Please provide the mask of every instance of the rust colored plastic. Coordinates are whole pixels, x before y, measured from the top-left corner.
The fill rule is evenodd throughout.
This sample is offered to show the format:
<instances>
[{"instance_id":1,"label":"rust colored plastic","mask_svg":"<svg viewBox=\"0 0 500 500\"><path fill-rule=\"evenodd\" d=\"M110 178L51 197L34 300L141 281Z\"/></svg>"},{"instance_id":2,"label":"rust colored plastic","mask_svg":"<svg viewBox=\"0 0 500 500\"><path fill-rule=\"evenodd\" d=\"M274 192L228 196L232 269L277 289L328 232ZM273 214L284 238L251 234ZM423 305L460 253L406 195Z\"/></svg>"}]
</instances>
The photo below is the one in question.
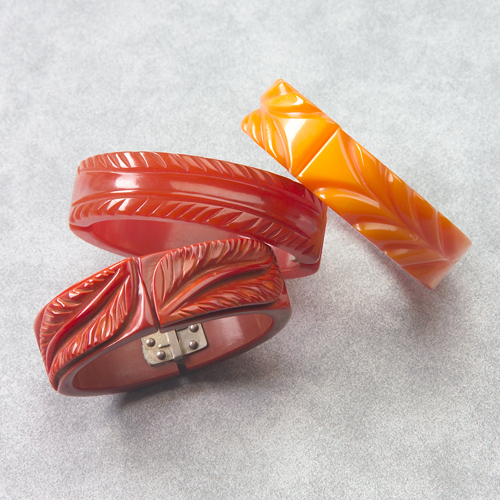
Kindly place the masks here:
<instances>
[{"instance_id":1,"label":"rust colored plastic","mask_svg":"<svg viewBox=\"0 0 500 500\"><path fill-rule=\"evenodd\" d=\"M319 269L326 221L326 207L301 184L278 175L254 168L223 161L191 156L149 152L123 152L98 155L82 161L78 168L69 220L71 230L87 242L125 256L139 256L210 240L243 237L255 239L272 246L285 279L310 275Z\"/></svg>"},{"instance_id":2,"label":"rust colored plastic","mask_svg":"<svg viewBox=\"0 0 500 500\"><path fill-rule=\"evenodd\" d=\"M291 86L282 80L278 80L262 95L260 108L248 115L242 122L242 128L252 139L280 163L305 186L314 193L344 219L411 275L428 288L434 288L471 245L469 238L396 175L341 129L339 125Z\"/></svg>"},{"instance_id":3,"label":"rust colored plastic","mask_svg":"<svg viewBox=\"0 0 500 500\"><path fill-rule=\"evenodd\" d=\"M242 352L262 342L278 332L288 321L291 311L285 285L272 249L266 245L251 239L232 239L198 244L137 258L128 258L103 270L67 289L44 307L35 320L34 330L51 385L62 394L80 396L115 393L136 388L178 375L178 362L172 361L155 366L149 365L143 354L141 338L159 331L164 332L185 328L194 323L202 323L208 347L183 357L182 364L190 371Z\"/></svg>"}]
</instances>

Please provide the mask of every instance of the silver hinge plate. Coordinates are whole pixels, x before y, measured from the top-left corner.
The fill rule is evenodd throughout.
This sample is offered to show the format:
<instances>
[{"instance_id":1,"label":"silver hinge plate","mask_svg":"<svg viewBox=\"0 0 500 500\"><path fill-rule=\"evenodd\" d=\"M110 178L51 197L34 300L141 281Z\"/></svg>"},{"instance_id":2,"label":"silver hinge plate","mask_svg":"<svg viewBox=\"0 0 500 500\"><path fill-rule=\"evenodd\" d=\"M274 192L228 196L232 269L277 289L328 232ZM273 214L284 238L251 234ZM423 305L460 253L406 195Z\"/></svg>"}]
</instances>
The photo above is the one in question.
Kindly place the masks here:
<instances>
[{"instance_id":1,"label":"silver hinge plate","mask_svg":"<svg viewBox=\"0 0 500 500\"><path fill-rule=\"evenodd\" d=\"M157 332L146 336L141 339L144 357L149 365L153 366L172 361L180 361L185 356L203 349L208 346L205 334L201 323L197 323L183 329L164 332Z\"/></svg>"}]
</instances>

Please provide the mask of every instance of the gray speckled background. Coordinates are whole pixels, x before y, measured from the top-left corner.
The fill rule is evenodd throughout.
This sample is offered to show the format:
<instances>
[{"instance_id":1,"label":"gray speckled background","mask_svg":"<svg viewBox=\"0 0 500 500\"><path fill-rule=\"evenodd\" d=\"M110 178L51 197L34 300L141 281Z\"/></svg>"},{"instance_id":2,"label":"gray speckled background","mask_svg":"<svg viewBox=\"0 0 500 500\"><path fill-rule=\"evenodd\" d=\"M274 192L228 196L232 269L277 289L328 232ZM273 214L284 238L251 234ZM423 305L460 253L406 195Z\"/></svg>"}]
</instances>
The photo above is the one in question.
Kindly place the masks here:
<instances>
[{"instance_id":1,"label":"gray speckled background","mask_svg":"<svg viewBox=\"0 0 500 500\"><path fill-rule=\"evenodd\" d=\"M12 499L331 499L500 499L500 340L499 316L500 226L500 119L500 2L493 0L438 2L434 0L306 2L152 1L0 1L0 232L1 236L0 361L0 497ZM156 150L209 156L247 164L284 174L285 170L252 142L238 127L243 116L256 107L261 93L277 78L287 79L467 233L475 244L437 290L430 292L414 282L330 211L322 267L317 275L287 284L295 312L287 327L274 339L239 357L174 382L128 394L82 399L59 396L48 385L31 327L36 312L62 289L120 259L77 240L66 225L76 166L86 156L114 150Z\"/></svg>"}]
</instances>

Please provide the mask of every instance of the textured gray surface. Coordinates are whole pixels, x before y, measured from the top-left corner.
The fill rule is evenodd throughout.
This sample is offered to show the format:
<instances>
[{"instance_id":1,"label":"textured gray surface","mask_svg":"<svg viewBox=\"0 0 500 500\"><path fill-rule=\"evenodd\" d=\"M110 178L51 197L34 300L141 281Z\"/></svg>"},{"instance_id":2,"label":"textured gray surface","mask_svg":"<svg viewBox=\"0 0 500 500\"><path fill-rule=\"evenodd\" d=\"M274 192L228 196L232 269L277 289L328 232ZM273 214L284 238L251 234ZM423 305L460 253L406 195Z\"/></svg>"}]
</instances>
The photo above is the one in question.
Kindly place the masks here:
<instances>
[{"instance_id":1,"label":"textured gray surface","mask_svg":"<svg viewBox=\"0 0 500 500\"><path fill-rule=\"evenodd\" d=\"M344 498L355 499L500 499L500 356L499 299L500 241L499 212L500 3L495 0L438 2L434 0L404 1L266 2L240 4L225 2L96 1L0 1L0 223L2 288L0 298L0 497L15 499L212 499L227 498L264 499ZM238 129L241 118L256 106L261 93L277 78L287 79L467 233L473 241L472 249L433 293L414 282L330 212L322 268L317 275L288 284L295 312L288 326L274 339L242 356L166 385L117 396L81 399L58 396L48 384L31 329L36 312L60 290L119 259L78 240L66 227L76 163L87 156L112 150L156 150L210 156L286 173Z\"/></svg>"}]
</instances>

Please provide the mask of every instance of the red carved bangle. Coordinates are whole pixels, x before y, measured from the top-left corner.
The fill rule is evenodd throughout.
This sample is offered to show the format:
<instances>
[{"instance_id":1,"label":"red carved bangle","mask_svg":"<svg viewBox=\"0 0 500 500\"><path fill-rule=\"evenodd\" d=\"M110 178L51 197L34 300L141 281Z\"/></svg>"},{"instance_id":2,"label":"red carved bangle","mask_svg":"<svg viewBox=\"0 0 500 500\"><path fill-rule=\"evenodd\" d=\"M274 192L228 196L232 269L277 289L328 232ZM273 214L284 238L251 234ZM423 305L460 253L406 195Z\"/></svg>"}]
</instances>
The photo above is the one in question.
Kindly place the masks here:
<instances>
[{"instance_id":1,"label":"red carved bangle","mask_svg":"<svg viewBox=\"0 0 500 500\"><path fill-rule=\"evenodd\" d=\"M275 174L242 165L194 156L144 152L126 152L98 155L83 161L79 166L75 184L70 215L70 227L73 232L86 241L107 250L127 256L139 256L206 241L238 237L252 238L273 246L284 278L306 277L319 269L326 219L326 207L301 184Z\"/></svg>"},{"instance_id":2,"label":"red carved bangle","mask_svg":"<svg viewBox=\"0 0 500 500\"><path fill-rule=\"evenodd\" d=\"M138 258L127 258L80 282L63 292L42 309L35 321L34 330L51 384L59 393L78 396L114 393L144 386L179 374L179 368L196 369L242 352L262 342L278 332L287 323L291 311L288 297L278 264L271 248L254 240L240 238L202 243Z\"/></svg>"}]
</instances>

